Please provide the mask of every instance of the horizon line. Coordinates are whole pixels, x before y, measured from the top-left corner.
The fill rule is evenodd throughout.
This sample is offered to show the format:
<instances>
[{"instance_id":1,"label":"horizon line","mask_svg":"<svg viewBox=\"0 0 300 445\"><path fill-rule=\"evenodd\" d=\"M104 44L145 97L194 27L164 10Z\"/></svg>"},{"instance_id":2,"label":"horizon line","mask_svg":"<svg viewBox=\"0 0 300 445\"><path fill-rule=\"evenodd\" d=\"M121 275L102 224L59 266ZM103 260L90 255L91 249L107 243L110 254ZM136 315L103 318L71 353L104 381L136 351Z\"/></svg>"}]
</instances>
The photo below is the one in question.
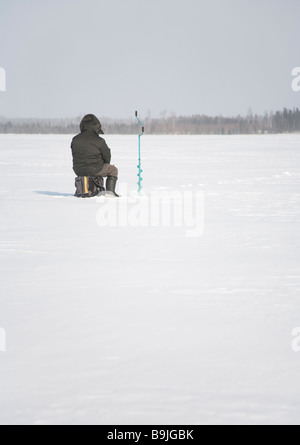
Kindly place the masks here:
<instances>
[{"instance_id":1,"label":"horizon line","mask_svg":"<svg viewBox=\"0 0 300 445\"><path fill-rule=\"evenodd\" d=\"M145 115L144 119L156 120L157 119L166 119L174 117L178 117L189 118L196 116L204 116L212 118L220 117L221 118L234 118L241 117L256 116L261 117L267 114L275 114L284 110L291 111L296 111L300 108L295 106L293 108L285 107L281 109L265 111L264 113L257 113L253 111L250 106L248 113L242 114L241 113L228 115L222 114L207 114L203 113L181 114L183 113L178 114L174 112L166 113L168 112L161 112L161 116L153 116L149 115L149 113ZM39 120L41 121L46 120L50 121L63 120L67 120L72 121L80 119L86 115L83 113L77 116L43 117L32 116L28 117L20 116L11 117L7 117L3 115L0 115L0 119L9 120ZM130 117L116 117L102 116L100 119L110 121L118 121L122 122L127 121L134 119L134 116Z\"/></svg>"}]
</instances>

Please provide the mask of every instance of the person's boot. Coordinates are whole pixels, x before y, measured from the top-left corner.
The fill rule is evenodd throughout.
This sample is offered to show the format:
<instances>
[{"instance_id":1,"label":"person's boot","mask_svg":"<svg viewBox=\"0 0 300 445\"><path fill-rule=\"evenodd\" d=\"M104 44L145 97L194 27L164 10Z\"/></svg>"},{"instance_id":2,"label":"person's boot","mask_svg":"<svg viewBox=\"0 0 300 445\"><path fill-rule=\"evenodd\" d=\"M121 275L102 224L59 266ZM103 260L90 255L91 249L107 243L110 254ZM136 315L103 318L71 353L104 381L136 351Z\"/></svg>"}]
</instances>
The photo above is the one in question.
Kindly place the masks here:
<instances>
[{"instance_id":1,"label":"person's boot","mask_svg":"<svg viewBox=\"0 0 300 445\"><path fill-rule=\"evenodd\" d=\"M116 184L118 179L117 178L112 176L108 176L106 182L106 195L115 196L115 197L119 197L119 195L115 193Z\"/></svg>"}]
</instances>

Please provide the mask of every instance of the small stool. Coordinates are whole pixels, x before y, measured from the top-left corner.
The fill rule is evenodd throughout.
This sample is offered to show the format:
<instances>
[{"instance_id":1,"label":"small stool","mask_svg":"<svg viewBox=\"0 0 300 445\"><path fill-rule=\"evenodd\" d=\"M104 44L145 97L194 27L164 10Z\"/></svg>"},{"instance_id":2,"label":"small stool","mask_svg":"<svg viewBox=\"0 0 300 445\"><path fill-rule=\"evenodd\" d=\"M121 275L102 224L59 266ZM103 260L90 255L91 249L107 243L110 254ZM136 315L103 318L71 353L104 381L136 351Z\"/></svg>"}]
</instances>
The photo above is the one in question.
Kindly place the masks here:
<instances>
[{"instance_id":1,"label":"small stool","mask_svg":"<svg viewBox=\"0 0 300 445\"><path fill-rule=\"evenodd\" d=\"M93 176L81 176L75 178L75 183L76 191L74 196L80 198L88 198L97 196L103 193L104 192L105 193L104 181L103 177L99 176L91 177Z\"/></svg>"}]
</instances>

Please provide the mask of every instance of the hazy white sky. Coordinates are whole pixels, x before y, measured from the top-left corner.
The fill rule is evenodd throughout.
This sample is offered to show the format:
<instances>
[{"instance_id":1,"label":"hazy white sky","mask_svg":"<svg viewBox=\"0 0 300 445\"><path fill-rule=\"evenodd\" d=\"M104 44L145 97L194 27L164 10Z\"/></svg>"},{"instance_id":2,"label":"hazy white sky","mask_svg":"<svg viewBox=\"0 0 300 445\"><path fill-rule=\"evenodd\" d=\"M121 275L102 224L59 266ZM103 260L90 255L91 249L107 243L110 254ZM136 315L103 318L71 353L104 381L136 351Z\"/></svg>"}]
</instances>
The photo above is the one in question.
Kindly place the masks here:
<instances>
[{"instance_id":1,"label":"hazy white sky","mask_svg":"<svg viewBox=\"0 0 300 445\"><path fill-rule=\"evenodd\" d=\"M0 115L10 117L70 117L89 112L108 117L131 117L137 108L144 115L150 110L153 116L159 116L162 110L187 115L195 114L224 115L246 114L250 106L257 113L289 107L300 106L300 93L292 92L292 69L300 64L299 44L300 40L300 0L64 0L0 0L0 67L5 68L7 77L7 91L0 94Z\"/></svg>"}]
</instances>

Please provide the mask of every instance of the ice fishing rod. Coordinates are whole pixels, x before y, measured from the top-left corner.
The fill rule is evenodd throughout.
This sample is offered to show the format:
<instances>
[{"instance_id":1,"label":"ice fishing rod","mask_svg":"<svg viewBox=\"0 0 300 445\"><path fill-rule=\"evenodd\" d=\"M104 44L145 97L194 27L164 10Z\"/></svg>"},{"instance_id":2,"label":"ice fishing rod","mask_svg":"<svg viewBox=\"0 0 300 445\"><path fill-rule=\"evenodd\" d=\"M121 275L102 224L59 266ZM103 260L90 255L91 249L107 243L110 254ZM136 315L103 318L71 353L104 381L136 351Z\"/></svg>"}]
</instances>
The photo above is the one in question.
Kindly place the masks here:
<instances>
[{"instance_id":1,"label":"ice fishing rod","mask_svg":"<svg viewBox=\"0 0 300 445\"><path fill-rule=\"evenodd\" d=\"M138 117L138 113L136 110L135 114L136 118L141 126L142 126L142 131L138 136L138 149L139 159L139 163L137 167L139 171L137 175L139 179L138 183L138 192L141 192L142 188L142 184L141 183L143 179L141 175L143 171L141 168L141 146L140 142L141 140L141 136L143 136L145 130L143 124Z\"/></svg>"}]
</instances>

